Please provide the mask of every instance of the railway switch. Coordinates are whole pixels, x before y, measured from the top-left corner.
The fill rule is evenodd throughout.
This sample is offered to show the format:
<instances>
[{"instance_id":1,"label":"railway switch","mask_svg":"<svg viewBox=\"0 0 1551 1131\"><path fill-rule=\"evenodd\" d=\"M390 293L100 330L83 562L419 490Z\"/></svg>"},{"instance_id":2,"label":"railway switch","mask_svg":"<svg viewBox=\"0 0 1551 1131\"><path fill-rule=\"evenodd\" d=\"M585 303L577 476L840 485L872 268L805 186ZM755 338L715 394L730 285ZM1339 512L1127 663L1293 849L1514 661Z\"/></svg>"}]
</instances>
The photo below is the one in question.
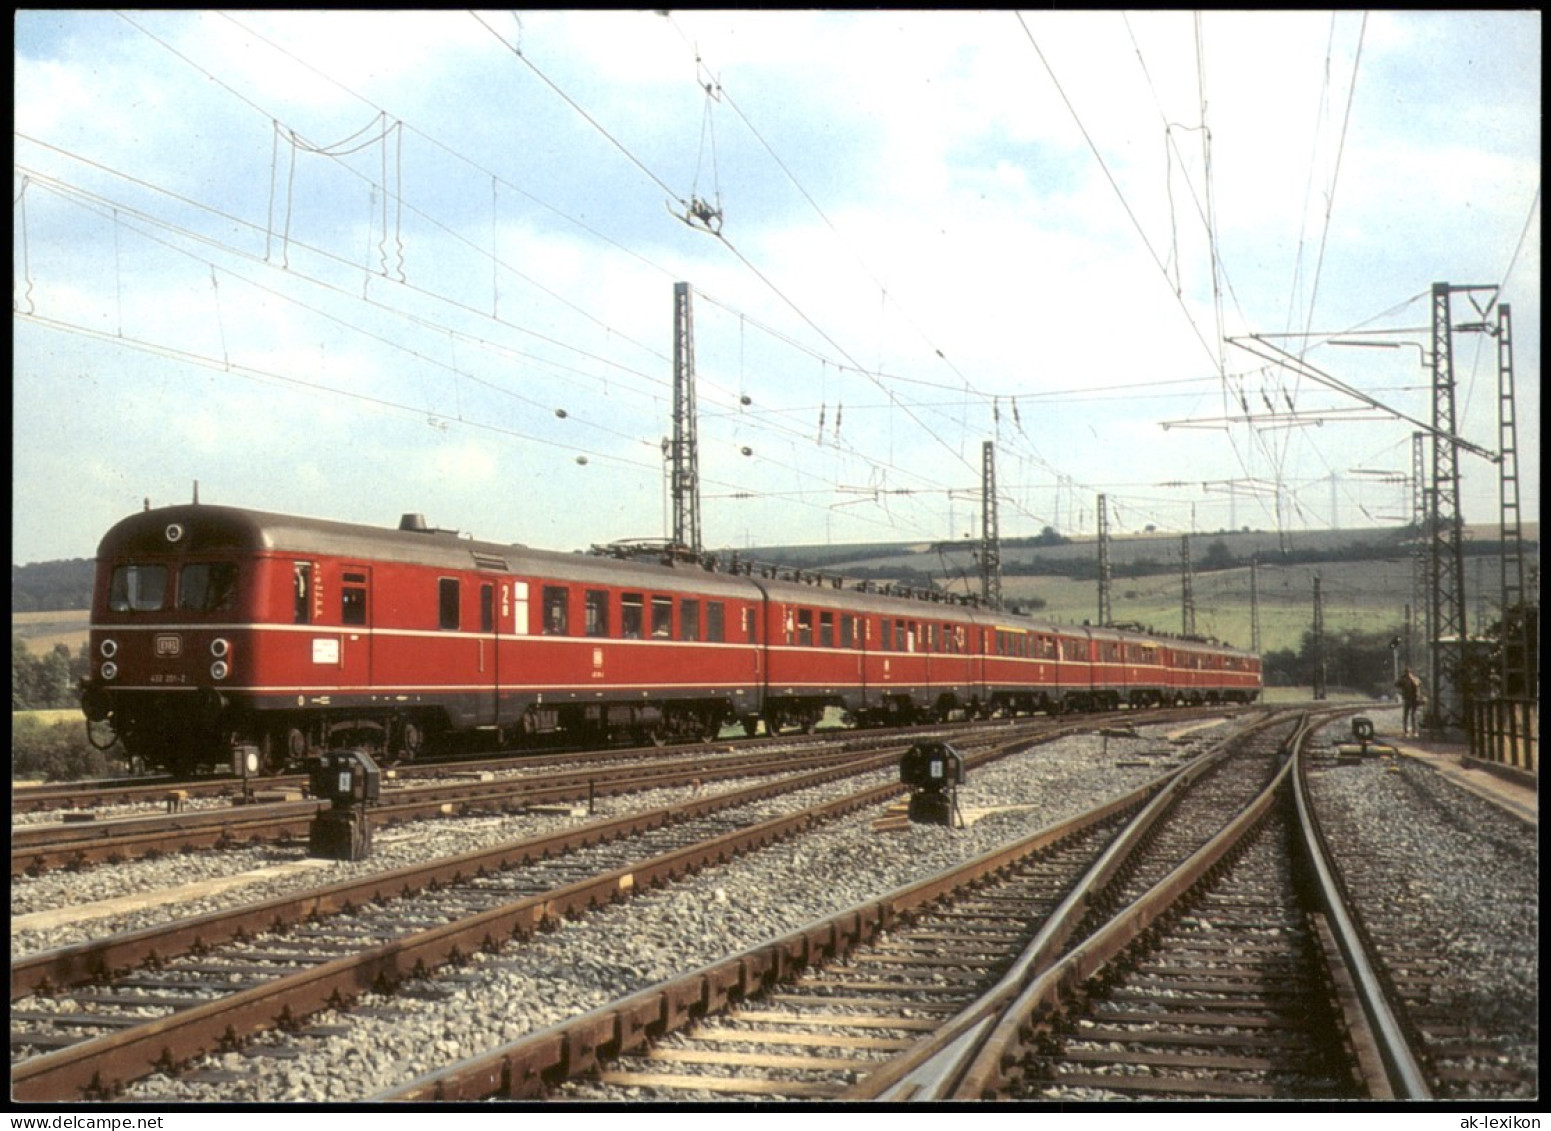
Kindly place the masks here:
<instances>
[{"instance_id":1,"label":"railway switch","mask_svg":"<svg viewBox=\"0 0 1551 1131\"><path fill-rule=\"evenodd\" d=\"M962 818L958 813L956 791L965 776L963 756L950 744L939 741L928 741L915 744L903 755L900 765L900 781L911 787L908 815L911 822L936 824L952 827L957 816L962 827Z\"/></svg>"},{"instance_id":2,"label":"railway switch","mask_svg":"<svg viewBox=\"0 0 1551 1131\"><path fill-rule=\"evenodd\" d=\"M371 828L367 813L368 806L379 799L381 790L381 771L365 750L350 749L325 753L315 760L310 770L310 790L313 796L331 803L330 807L319 811L309 827L309 856L348 861L363 860L371 855Z\"/></svg>"}]
</instances>

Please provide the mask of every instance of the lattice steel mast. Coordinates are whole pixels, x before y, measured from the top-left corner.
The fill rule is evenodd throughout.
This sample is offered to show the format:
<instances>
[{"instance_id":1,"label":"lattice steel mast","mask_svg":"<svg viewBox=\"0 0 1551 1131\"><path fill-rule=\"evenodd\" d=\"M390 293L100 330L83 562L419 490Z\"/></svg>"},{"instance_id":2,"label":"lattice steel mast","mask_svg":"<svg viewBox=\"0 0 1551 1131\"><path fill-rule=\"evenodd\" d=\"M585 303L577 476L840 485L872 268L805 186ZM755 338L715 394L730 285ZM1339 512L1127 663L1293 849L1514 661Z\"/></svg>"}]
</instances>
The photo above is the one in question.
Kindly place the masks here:
<instances>
[{"instance_id":1,"label":"lattice steel mast","mask_svg":"<svg viewBox=\"0 0 1551 1131\"><path fill-rule=\"evenodd\" d=\"M1500 474L1501 652L1501 693L1510 696L1522 696L1531 694L1531 656L1520 504L1516 415L1512 353L1511 311L1508 303L1498 307L1497 338L1498 344L1499 449L1501 456Z\"/></svg>"},{"instance_id":2,"label":"lattice steel mast","mask_svg":"<svg viewBox=\"0 0 1551 1131\"><path fill-rule=\"evenodd\" d=\"M1108 626L1113 623L1111 596L1112 579L1109 549L1109 527L1107 511L1107 496L1101 493L1097 496L1098 550L1098 625Z\"/></svg>"},{"instance_id":3,"label":"lattice steel mast","mask_svg":"<svg viewBox=\"0 0 1551 1131\"><path fill-rule=\"evenodd\" d=\"M1317 573L1313 579L1313 629L1315 660L1312 684L1312 699L1323 700L1327 698L1326 673L1327 665L1325 643L1323 602L1320 577Z\"/></svg>"},{"instance_id":4,"label":"lattice steel mast","mask_svg":"<svg viewBox=\"0 0 1551 1131\"><path fill-rule=\"evenodd\" d=\"M1251 652L1257 655L1261 654L1261 634L1258 592L1258 555L1252 551L1250 562L1251 639Z\"/></svg>"},{"instance_id":5,"label":"lattice steel mast","mask_svg":"<svg viewBox=\"0 0 1551 1131\"><path fill-rule=\"evenodd\" d=\"M669 449L670 475L673 510L672 542L675 548L685 549L697 555L702 551L697 451L692 310L692 288L688 282L674 283L674 358L673 434Z\"/></svg>"},{"instance_id":6,"label":"lattice steel mast","mask_svg":"<svg viewBox=\"0 0 1551 1131\"><path fill-rule=\"evenodd\" d=\"M1431 511L1428 501L1430 494L1426 480L1425 433L1417 430L1412 437L1412 525L1414 533L1412 560L1412 600L1408 622L1406 664L1414 670L1419 666L1426 673L1427 663L1419 664L1413 655L1413 629L1415 620L1421 620L1423 655L1430 655L1430 642L1433 638L1431 601L1427 598L1431 539L1429 526Z\"/></svg>"},{"instance_id":7,"label":"lattice steel mast","mask_svg":"<svg viewBox=\"0 0 1551 1131\"><path fill-rule=\"evenodd\" d=\"M998 609L1002 608L1000 556L996 490L994 441L984 441L983 446L981 568L981 594L983 603L989 608Z\"/></svg>"},{"instance_id":8,"label":"lattice steel mast","mask_svg":"<svg viewBox=\"0 0 1551 1131\"><path fill-rule=\"evenodd\" d=\"M1181 536L1182 625L1182 634L1188 637L1196 635L1196 611L1193 590L1193 574L1190 555L1189 534Z\"/></svg>"},{"instance_id":9,"label":"lattice steel mast","mask_svg":"<svg viewBox=\"0 0 1551 1131\"><path fill-rule=\"evenodd\" d=\"M1450 300L1451 293L1495 289L1491 287L1435 283L1432 287L1432 348L1433 377L1431 521L1429 525L1429 595L1431 611L1429 646L1429 686L1431 694L1427 723L1435 738L1442 729L1460 726L1464 718L1464 663L1468 640L1463 559L1463 520L1460 506L1459 439L1456 434L1456 405ZM1461 329L1487 330L1482 322Z\"/></svg>"}]
</instances>

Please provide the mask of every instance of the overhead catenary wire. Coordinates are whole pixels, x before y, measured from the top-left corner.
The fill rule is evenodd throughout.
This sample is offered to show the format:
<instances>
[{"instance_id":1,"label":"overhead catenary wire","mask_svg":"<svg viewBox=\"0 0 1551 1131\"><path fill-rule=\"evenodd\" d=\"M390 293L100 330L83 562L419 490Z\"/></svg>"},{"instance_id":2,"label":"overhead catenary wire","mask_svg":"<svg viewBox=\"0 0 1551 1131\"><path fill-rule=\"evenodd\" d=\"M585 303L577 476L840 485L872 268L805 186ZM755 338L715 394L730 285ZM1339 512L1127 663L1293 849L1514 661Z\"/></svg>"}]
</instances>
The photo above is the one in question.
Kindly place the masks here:
<instances>
[{"instance_id":1,"label":"overhead catenary wire","mask_svg":"<svg viewBox=\"0 0 1551 1131\"><path fill-rule=\"evenodd\" d=\"M919 370L929 370L928 366L917 366L911 361L906 361L896 367L903 371L897 374L887 372L883 363L887 355L881 350L877 364L870 365L864 370L857 370L858 373L869 372L890 385L893 394L908 405L950 445L962 446L961 434L970 434L970 429L980 427L984 422L983 417L989 417L992 424L997 422L996 417L1000 416L1000 423L1005 424L1017 419L1016 415L1010 416L1010 410L1016 406L1016 400L1009 400L1011 393L1001 389L993 389L985 393L986 413L978 413L973 410L973 396L966 396L958 402L958 407L965 411L954 414L964 422L945 430L939 422L938 410L955 408L946 397L940 398L927 394L921 396L920 387L909 384L920 379L914 375ZM817 314L816 321L835 334L841 341L845 341L851 327L838 321L833 323L826 321L827 311L822 307L815 306L803 288L795 284L795 276L787 276L775 269L776 265L774 260L767 260L759 245L750 243L749 236L734 227L728 227L728 235L734 244L749 253L750 257L774 279L786 292L811 314ZM798 396L773 397L768 395L761 395L761 390L766 384L766 376L760 375L755 377L755 384L748 390L756 393L756 407L747 410L745 421L746 425L758 421L761 429L768 425L774 427L779 425L783 413L792 402L802 399ZM490 276L492 296L498 289L505 290L506 276L497 263L495 253L503 249L507 250L516 261L519 257L514 250L515 241L508 241L502 229L500 236L500 248L497 247L497 235L495 217L497 200L492 199L491 206L492 218L489 241L481 238L477 241L491 254L485 258L489 265L487 272ZM624 351L614 348L615 343L599 348L596 342L582 341L577 343L585 347L591 346L599 353L608 358L611 366L622 362L649 377L651 382L642 378L630 378L630 384L636 388L644 388L648 390L660 387L656 380L655 367L650 364L640 365L639 359L624 356ZM847 376L847 380L837 383L843 385L850 394L847 398L856 412L873 407L866 402L876 402L883 398L868 396L865 390L858 393L851 379L851 367L820 343L818 353L841 368ZM882 446L873 435L854 429L848 429L848 436L857 441L853 451L858 459L866 459L870 466L888 466L876 458L882 451ZM373 298L385 298L389 307L397 307L399 316L411 318L424 317L419 311L420 305L412 300L411 296L406 293L402 298L396 297L391 291L374 282L369 290ZM482 335L487 340L481 348L497 350L508 350L512 344L522 344L508 342L509 335L492 323L483 328L476 326L472 327L474 340ZM946 465L933 450L931 459L938 464L938 468L922 467L926 472L941 481L945 477L950 483L960 477L954 469L957 465ZM510 301L508 295L502 294L498 303L492 302L486 312L492 309L505 313L510 317L515 316L523 309L521 305ZM504 181L500 182L500 187L497 191L497 183L492 177L487 183L492 198L497 197L502 208L507 204L507 192ZM929 438L924 433L910 438L908 450L902 443L901 453L912 449L918 451L923 447L921 440L930 444ZM1252 401L1255 394L1254 385L1254 370L1247 375L1236 375L1235 380L1243 382ZM377 211L385 204L391 208L392 202L386 199L386 192L379 193L374 190L371 205L372 211ZM838 410L839 398L834 394L835 390L831 389L830 394L822 398L833 416ZM348 125L337 130L327 131L331 138L360 125L359 117L349 113L351 120ZM537 376L539 371L534 369L516 379L514 387L525 389L532 377ZM579 335L571 334L561 330L555 336L565 343L577 342ZM1003 441L1010 443L1019 439L1010 426L1002 430ZM636 139L628 132L617 132L618 139L628 145L633 145ZM576 367L582 370L595 367L582 360L576 360L576 355L568 355ZM808 332L799 328L795 333L794 337L805 342L812 340ZM372 226L377 230L370 232L370 236L390 230L387 223ZM362 240L353 237L351 250L358 255L362 246ZM719 134L729 136L725 128L727 121L724 116L722 122L717 123ZM370 176L370 163L357 161L353 162ZM111 229L116 240L121 230L128 231L115 222ZM402 127L406 137L413 135L413 128L407 121ZM805 423L804 429L812 439L812 416ZM459 362L465 362L462 345L463 338L459 337ZM1035 401L1024 401L1025 416L1033 423L1036 418L1028 415L1027 406ZM1050 404L1061 403L1063 399L1059 396L1053 396L1044 403ZM747 387L742 379L744 369L740 368L739 393ZM538 44L528 44L518 38L518 45L530 50ZM125 286L133 286L134 272L125 278ZM1187 393L1193 387L1189 385L1179 385L1173 387ZM541 270L537 274L547 282L551 283L553 276L546 278L547 273ZM223 71L219 68L212 68L225 77L230 76L236 72ZM542 345L536 345L533 352L540 354L547 352ZM142 296L131 289L127 296L139 300ZM336 357L333 344L329 343L329 359ZM474 302L474 306L480 306L485 297L482 293ZM533 320L533 326L542 329L551 329L546 325L541 325L537 320ZM601 375L596 378L589 376L589 380L608 380L610 375ZM1082 402L1074 397L1065 399L1065 403L1074 404ZM1136 399L1149 394L1147 390L1139 389ZM563 78L564 76L546 66L545 70L550 70L551 75ZM564 294L567 289L563 283L554 288ZM820 430L820 435L828 440L827 427ZM1029 501L1036 510L1041 508L1038 500ZM948 466L948 475L943 477L940 469L944 466ZM544 59L541 54L533 57L544 66ZM965 392L967 382L958 386L960 394ZM222 279L220 285L222 293L226 291L226 281ZM777 321L790 325L789 319L778 317ZM356 138L357 143L369 135L361 133ZM125 268L134 268L133 262L126 260ZM311 264L303 264L314 271L317 266L315 262ZM900 473L901 469L896 467L891 470L891 475ZM907 419L902 412L898 418L902 424ZM460 335L464 332L465 327L460 327L454 332ZM392 184L385 175L380 183ZM1181 206L1187 210L1190 206L1181 199ZM909 459L902 455L900 462L908 464ZM692 150L685 150L685 157L693 156ZM856 425L864 423L863 418L856 418ZM657 165L655 156L647 164ZM1060 58L1053 55L1051 59L1059 64ZM1036 468L1032 465L1029 470L1037 476ZM459 293L449 297L464 298L463 294ZM423 275L419 281L424 284L428 281ZM559 358L559 350L549 350L554 354ZM760 109L757 103L749 109L754 110ZM709 375L714 379L716 375L714 369ZM626 176L626 181L634 181L633 177ZM375 152L372 158L372 164L377 160ZM423 196L419 201L422 205L426 202ZM445 320L447 311L443 311L441 316ZM513 208L514 217L520 209ZM519 321L525 320L520 316L513 319ZM641 394L647 396L652 395L649 391ZM182 47L184 40L176 40ZM233 323L228 319L228 330ZM605 329L602 333L610 333L610 329ZM1000 398L999 413L997 398ZM230 81L241 81L233 77ZM588 106L589 109L596 110L596 107ZM305 166L307 162L303 159L301 163ZM541 95L541 101L548 100ZM607 123L607 117L600 116ZM332 172L329 175L339 179ZM337 104L338 99L330 99ZM977 372L977 380L982 376ZM420 149L416 142L414 148ZM151 26L158 27L153 21ZM410 250L416 250L413 244ZM848 426L853 422L847 420ZM582 306L587 305L584 299ZM718 106L718 114L722 107ZM443 354L435 354L440 358ZM848 346L854 345L847 341ZM469 230L466 225L463 230ZM304 230L298 226L298 231ZM837 384L832 379L831 384ZM880 294L884 293L880 287ZM259 226L262 231L262 222ZM131 304L132 310L135 304Z\"/></svg>"},{"instance_id":2,"label":"overhead catenary wire","mask_svg":"<svg viewBox=\"0 0 1551 1131\"><path fill-rule=\"evenodd\" d=\"M518 57L523 59L525 65L529 66L546 84L550 86L569 104L586 119L602 132L610 141L613 144L628 156L641 168L643 172L647 173L660 187L667 189L668 187L665 182L635 157L628 150L620 141L605 129L594 119L581 108L579 104L572 99L562 90L546 75L535 66L534 65L531 60L523 56L519 45L515 46L505 41L504 37L501 36L483 20L479 21L499 40L504 44ZM922 427L940 443L957 456L968 466L968 461L962 460L962 454L958 452L950 445L946 444L936 432L925 425L925 422L916 417L916 423ZM319 149L331 149L341 150L352 147L346 143L359 142L366 132L362 130L348 138L344 142L338 143L332 147L316 146L312 148ZM187 57L178 52L174 52L194 66L202 71L202 73L209 74L209 72L203 68L198 68L198 65L193 63L192 60L187 60ZM245 98L242 100L255 109L260 109L257 104L248 99ZM900 402L902 408L913 416L916 415L909 408L909 407ZM937 356L942 357L943 355L941 350L936 350L935 352ZM858 371L867 372L862 366L856 366ZM869 379L876 381L876 377L869 373ZM383 231L386 232L387 225L384 222L383 227ZM404 205L401 198L398 205L401 207ZM232 22L238 26L243 26L234 20ZM384 194L384 204L386 201L386 191ZM250 34L257 34L251 32L251 29L244 29L249 31ZM159 38L152 35L153 40ZM864 457L870 460L874 457ZM146 34L151 35L147 30ZM290 55L294 60L295 56ZM316 68L312 68L316 73ZM160 43L165 41L158 40ZM291 55L287 51L286 54ZM337 81L335 85L341 85L337 83ZM890 393L890 397L894 394ZM228 85L223 83L223 86ZM330 81L336 81L334 80L330 79ZM1039 516L1033 516L1037 518Z\"/></svg>"},{"instance_id":3,"label":"overhead catenary wire","mask_svg":"<svg viewBox=\"0 0 1551 1131\"><path fill-rule=\"evenodd\" d=\"M475 13L475 19L513 54L519 58L553 90L570 106L595 128L599 130L612 144L629 158L633 164L634 164L652 180L665 190L675 197L682 204L688 204L667 185L665 181L649 168L638 158L617 138L605 128L591 115L586 112L583 108L552 80L537 67L529 58L524 55L519 46L510 43L487 22ZM852 360L852 364L861 372L861 367ZM358 131L357 135L353 135L351 140L358 136L363 131ZM309 64L304 64L317 73L315 68L311 68ZM340 85L342 89L349 89L344 87L336 82L336 85ZM250 106L255 104L249 102ZM369 101L367 105L372 105ZM736 255L736 249L733 249ZM292 54L290 57L295 58ZM291 55L287 51L286 54ZM368 101L364 99L361 101ZM402 201L400 204L402 208Z\"/></svg>"}]
</instances>

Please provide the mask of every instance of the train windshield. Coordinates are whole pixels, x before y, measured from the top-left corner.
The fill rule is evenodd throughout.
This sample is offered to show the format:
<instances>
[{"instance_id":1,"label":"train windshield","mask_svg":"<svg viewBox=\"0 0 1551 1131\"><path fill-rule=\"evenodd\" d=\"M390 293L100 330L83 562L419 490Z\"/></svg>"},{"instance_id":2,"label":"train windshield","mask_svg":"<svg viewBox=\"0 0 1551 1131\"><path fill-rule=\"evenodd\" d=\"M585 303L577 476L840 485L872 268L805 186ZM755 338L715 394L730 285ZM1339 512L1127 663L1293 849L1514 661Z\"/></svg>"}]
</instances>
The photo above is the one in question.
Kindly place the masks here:
<instances>
[{"instance_id":1,"label":"train windshield","mask_svg":"<svg viewBox=\"0 0 1551 1131\"><path fill-rule=\"evenodd\" d=\"M179 572L178 599L178 610L204 613L228 609L234 604L237 590L237 565L230 562L186 563Z\"/></svg>"},{"instance_id":2,"label":"train windshield","mask_svg":"<svg viewBox=\"0 0 1551 1131\"><path fill-rule=\"evenodd\" d=\"M109 608L115 612L147 612L161 610L164 606L168 571L165 565L123 565L115 568L110 581Z\"/></svg>"}]
</instances>

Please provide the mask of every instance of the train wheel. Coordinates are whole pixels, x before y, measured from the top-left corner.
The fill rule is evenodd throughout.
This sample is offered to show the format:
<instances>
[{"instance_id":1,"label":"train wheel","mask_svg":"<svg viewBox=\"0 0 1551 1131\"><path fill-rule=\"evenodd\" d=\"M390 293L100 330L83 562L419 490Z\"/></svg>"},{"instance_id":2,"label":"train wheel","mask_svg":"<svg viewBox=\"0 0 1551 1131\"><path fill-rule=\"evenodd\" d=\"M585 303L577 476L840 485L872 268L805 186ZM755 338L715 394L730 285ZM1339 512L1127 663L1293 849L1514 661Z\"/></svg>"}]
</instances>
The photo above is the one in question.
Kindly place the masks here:
<instances>
[{"instance_id":1,"label":"train wheel","mask_svg":"<svg viewBox=\"0 0 1551 1131\"><path fill-rule=\"evenodd\" d=\"M266 732L262 736L258 744L259 752L259 773L268 776L274 776L283 772L287 762L286 753L289 747L287 736L282 732Z\"/></svg>"},{"instance_id":2,"label":"train wheel","mask_svg":"<svg viewBox=\"0 0 1551 1131\"><path fill-rule=\"evenodd\" d=\"M424 749L425 735L423 730L414 720L407 720L403 726L401 737L402 755L405 760L413 761L420 757Z\"/></svg>"},{"instance_id":3,"label":"train wheel","mask_svg":"<svg viewBox=\"0 0 1551 1131\"><path fill-rule=\"evenodd\" d=\"M742 718L741 722L744 732L747 737L755 737L758 732L760 721L760 717L756 715L747 715Z\"/></svg>"}]
</instances>

